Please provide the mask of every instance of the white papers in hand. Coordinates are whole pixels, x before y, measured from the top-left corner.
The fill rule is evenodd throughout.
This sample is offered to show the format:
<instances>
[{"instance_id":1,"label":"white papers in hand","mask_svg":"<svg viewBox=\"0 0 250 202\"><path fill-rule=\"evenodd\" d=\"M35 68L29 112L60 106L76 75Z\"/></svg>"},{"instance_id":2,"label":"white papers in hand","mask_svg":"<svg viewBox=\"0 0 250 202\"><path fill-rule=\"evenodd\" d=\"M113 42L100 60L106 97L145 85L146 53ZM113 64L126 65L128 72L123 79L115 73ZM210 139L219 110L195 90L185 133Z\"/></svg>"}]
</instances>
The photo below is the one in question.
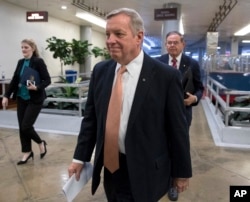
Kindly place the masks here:
<instances>
[{"instance_id":1,"label":"white papers in hand","mask_svg":"<svg viewBox=\"0 0 250 202\"><path fill-rule=\"evenodd\" d=\"M89 180L92 176L93 171L93 167L91 163L85 161L83 170L81 172L80 176L80 180L78 181L76 181L75 176L75 174L73 174L63 187L63 189L62 189L66 197L68 202L72 202L73 200L85 185Z\"/></svg>"}]
</instances>

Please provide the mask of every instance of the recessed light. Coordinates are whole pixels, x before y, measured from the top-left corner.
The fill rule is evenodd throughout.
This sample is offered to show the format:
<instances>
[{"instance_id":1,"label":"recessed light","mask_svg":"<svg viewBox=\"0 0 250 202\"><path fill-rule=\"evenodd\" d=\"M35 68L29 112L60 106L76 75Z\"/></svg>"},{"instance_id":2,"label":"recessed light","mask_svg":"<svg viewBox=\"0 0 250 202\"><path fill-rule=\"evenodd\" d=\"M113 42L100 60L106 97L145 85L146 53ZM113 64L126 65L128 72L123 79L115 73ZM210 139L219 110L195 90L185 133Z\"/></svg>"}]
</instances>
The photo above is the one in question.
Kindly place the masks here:
<instances>
[{"instance_id":1,"label":"recessed light","mask_svg":"<svg viewBox=\"0 0 250 202\"><path fill-rule=\"evenodd\" d=\"M67 6L63 5L62 4L61 9L66 10L67 8Z\"/></svg>"}]
</instances>

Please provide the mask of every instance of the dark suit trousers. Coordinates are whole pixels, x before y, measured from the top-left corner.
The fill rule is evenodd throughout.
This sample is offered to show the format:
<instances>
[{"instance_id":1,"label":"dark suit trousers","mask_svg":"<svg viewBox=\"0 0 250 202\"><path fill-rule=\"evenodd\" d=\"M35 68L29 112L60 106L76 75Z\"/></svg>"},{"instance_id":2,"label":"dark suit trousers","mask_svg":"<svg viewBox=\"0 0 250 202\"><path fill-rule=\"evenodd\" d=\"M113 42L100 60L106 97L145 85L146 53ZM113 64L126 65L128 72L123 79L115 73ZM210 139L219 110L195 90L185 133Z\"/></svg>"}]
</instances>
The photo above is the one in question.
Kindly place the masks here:
<instances>
[{"instance_id":1,"label":"dark suit trousers","mask_svg":"<svg viewBox=\"0 0 250 202\"><path fill-rule=\"evenodd\" d=\"M126 156L124 154L120 154L119 157L120 168L115 172L112 175L105 167L104 170L104 187L108 202L134 202L133 196L132 195L128 172L126 160Z\"/></svg>"},{"instance_id":2,"label":"dark suit trousers","mask_svg":"<svg viewBox=\"0 0 250 202\"><path fill-rule=\"evenodd\" d=\"M40 104L35 104L31 102L33 101L28 100L24 100L18 96L17 101L17 114L19 127L19 131L21 144L21 148L22 152L28 152L32 151L31 139L32 140L39 144L43 142L35 130L33 126L42 108L42 103Z\"/></svg>"}]
</instances>

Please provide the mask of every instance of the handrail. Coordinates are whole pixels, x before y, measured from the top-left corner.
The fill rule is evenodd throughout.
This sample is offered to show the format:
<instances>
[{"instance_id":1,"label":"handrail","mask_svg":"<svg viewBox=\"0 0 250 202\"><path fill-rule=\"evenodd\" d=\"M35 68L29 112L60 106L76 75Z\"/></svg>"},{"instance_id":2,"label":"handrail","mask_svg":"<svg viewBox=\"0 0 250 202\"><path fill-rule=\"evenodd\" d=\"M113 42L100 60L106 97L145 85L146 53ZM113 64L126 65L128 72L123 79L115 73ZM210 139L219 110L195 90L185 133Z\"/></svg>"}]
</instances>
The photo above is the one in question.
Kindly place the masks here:
<instances>
[{"instance_id":1,"label":"handrail","mask_svg":"<svg viewBox=\"0 0 250 202\"><path fill-rule=\"evenodd\" d=\"M216 71L223 72L243 72L248 73L250 70L250 56L237 55L231 56L233 55L211 55L206 58L203 59L204 70L206 70L208 74L208 72L212 72Z\"/></svg>"},{"instance_id":2,"label":"handrail","mask_svg":"<svg viewBox=\"0 0 250 202\"><path fill-rule=\"evenodd\" d=\"M78 103L78 114L81 118L82 114L82 103L86 102L87 98L88 97L83 97L82 91L81 88L86 87L88 87L89 83L89 80L84 81L79 83L54 83L48 86L47 89L51 88L60 87L74 87L79 88L78 93L78 98L74 98L56 97L47 97L45 101L65 102Z\"/></svg>"},{"instance_id":3,"label":"handrail","mask_svg":"<svg viewBox=\"0 0 250 202\"><path fill-rule=\"evenodd\" d=\"M46 89L58 87L74 87L79 88L79 91L78 98L72 98L54 97L48 97L44 100L47 101L63 102L67 102L78 103L78 115L81 116L82 116L82 103L86 102L87 97L83 97L82 91L80 89L84 87L88 87L89 83L89 80L85 80L78 83L53 83L49 85ZM0 80L0 84L2 85L2 93L0 96L1 98L5 94L6 88L6 84L9 84L11 79L3 79L5 80ZM86 75L90 75L88 74L83 74ZM3 110L6 110L4 107ZM58 75L57 77L59 77Z\"/></svg>"},{"instance_id":4,"label":"handrail","mask_svg":"<svg viewBox=\"0 0 250 202\"><path fill-rule=\"evenodd\" d=\"M1 78L0 83L2 86L2 95L1 93L0 98L3 98L4 95L6 90L6 84L9 84L10 83L10 79L2 79ZM6 107L3 107L3 110L6 110Z\"/></svg>"},{"instance_id":5,"label":"handrail","mask_svg":"<svg viewBox=\"0 0 250 202\"><path fill-rule=\"evenodd\" d=\"M231 96L240 95L246 95L250 97L250 91L240 91L228 89L217 81L212 78L209 76L208 75L207 82L207 95L209 95L209 98L212 103L212 99L216 100L215 101L215 113L217 114L220 109L224 115L225 122L225 126L229 126L229 117L230 113L235 112L249 112L250 114L250 108L246 107L236 107L230 106L230 98ZM226 95L226 101L223 99L222 99L221 95L222 93Z\"/></svg>"}]
</instances>

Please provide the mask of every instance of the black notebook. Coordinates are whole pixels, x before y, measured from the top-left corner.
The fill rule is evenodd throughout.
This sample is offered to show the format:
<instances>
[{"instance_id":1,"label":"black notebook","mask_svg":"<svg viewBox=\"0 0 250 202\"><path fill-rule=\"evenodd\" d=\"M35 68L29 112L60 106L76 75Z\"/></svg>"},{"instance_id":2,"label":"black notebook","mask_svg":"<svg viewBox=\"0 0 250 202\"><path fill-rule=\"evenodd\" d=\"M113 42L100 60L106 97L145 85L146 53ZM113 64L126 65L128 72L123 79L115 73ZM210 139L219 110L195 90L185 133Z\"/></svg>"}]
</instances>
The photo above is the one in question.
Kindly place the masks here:
<instances>
[{"instance_id":1,"label":"black notebook","mask_svg":"<svg viewBox=\"0 0 250 202\"><path fill-rule=\"evenodd\" d=\"M39 73L35 70L29 67L26 67L23 72L21 79L21 83L24 85L29 85L29 83L32 83L34 85L39 85L40 83L40 78Z\"/></svg>"},{"instance_id":2,"label":"black notebook","mask_svg":"<svg viewBox=\"0 0 250 202\"><path fill-rule=\"evenodd\" d=\"M195 90L193 82L193 77L192 72L190 66L186 72L185 72L183 76L182 83L184 91L184 97L186 97L186 92L188 92L192 94L196 91Z\"/></svg>"}]
</instances>

